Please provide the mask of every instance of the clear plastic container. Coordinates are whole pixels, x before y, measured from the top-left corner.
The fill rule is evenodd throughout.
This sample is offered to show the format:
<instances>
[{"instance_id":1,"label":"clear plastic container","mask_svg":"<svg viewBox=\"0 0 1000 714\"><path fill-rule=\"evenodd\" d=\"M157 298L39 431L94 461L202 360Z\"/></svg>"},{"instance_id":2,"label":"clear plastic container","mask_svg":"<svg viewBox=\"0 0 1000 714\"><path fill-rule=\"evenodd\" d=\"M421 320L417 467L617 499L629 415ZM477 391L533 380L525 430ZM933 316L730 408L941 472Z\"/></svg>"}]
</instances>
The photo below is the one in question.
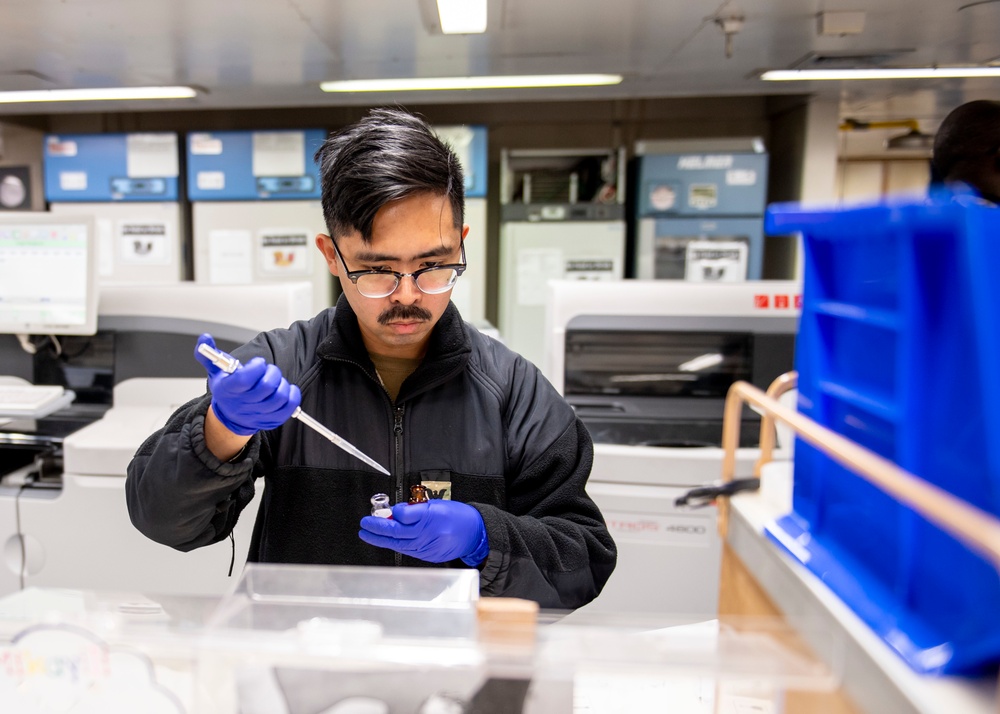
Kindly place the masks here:
<instances>
[{"instance_id":1,"label":"clear plastic container","mask_svg":"<svg viewBox=\"0 0 1000 714\"><path fill-rule=\"evenodd\" d=\"M250 564L232 594L214 602L117 593L35 590L0 599L0 652L9 664L30 661L43 666L0 668L0 711L26 711L42 699L59 701L65 711L74 703L111 714L140 711L158 714L259 714L331 711L394 711L424 714L458 711L516 711L526 714L577 711L608 712L662 710L720 714L754 703L760 710L804 711L781 708L786 692L827 690L837 685L843 644L827 634L805 638L828 648L814 655L805 649L800 627L773 621L679 623L664 617L618 617L542 612L532 638L483 637L477 630L478 571L430 568L363 568ZM77 661L88 664L87 670L65 666Z\"/></svg>"},{"instance_id":2,"label":"clear plastic container","mask_svg":"<svg viewBox=\"0 0 1000 714\"><path fill-rule=\"evenodd\" d=\"M326 621L366 622L375 624L382 635L390 637L409 637L474 638L476 634L476 603L478 599L479 571L460 569L368 567L261 564L252 563L247 565L234 592L223 599L211 623L214 628L229 630L280 631L298 629Z\"/></svg>"}]
</instances>

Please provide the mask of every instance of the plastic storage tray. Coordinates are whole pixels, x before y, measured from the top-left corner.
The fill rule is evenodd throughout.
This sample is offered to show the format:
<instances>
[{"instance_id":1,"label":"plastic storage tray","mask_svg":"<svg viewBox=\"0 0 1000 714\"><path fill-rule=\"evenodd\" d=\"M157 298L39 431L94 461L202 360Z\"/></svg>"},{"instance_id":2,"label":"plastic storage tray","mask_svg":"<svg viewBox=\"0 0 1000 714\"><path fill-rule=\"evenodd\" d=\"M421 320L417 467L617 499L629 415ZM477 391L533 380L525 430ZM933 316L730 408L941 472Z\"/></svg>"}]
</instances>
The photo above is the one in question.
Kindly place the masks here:
<instances>
[{"instance_id":1,"label":"plastic storage tray","mask_svg":"<svg viewBox=\"0 0 1000 714\"><path fill-rule=\"evenodd\" d=\"M770 234L802 233L805 253L803 304L796 356L800 412L989 513L1000 514L1000 306L1000 210L937 197L930 201L889 203L836 210L808 210L792 204L776 204L767 211L766 230ZM802 547L792 554L819 576L918 672L972 672L1000 662L1000 577L993 566L952 537L803 441L796 444L793 512L775 524Z\"/></svg>"}]
</instances>

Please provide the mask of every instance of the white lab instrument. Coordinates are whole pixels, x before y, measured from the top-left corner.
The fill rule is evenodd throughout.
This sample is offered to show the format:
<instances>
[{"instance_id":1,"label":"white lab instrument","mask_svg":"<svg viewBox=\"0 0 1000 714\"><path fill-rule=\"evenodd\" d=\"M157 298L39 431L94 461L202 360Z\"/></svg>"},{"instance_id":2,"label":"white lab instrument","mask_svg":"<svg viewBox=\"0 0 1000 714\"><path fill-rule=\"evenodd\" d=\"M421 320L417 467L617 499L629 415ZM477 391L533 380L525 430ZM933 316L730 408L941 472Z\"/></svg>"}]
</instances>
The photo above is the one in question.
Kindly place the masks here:
<instances>
[{"instance_id":1,"label":"white lab instrument","mask_svg":"<svg viewBox=\"0 0 1000 714\"><path fill-rule=\"evenodd\" d=\"M431 127L436 135L454 150L464 168L465 190L464 222L470 229L464 244L466 255L467 267L462 280L457 281L451 293L451 301L456 305L465 321L472 323L481 329L486 322L487 262L487 188L488 169L487 152L487 128L483 126L453 125Z\"/></svg>"},{"instance_id":2,"label":"white lab instrument","mask_svg":"<svg viewBox=\"0 0 1000 714\"><path fill-rule=\"evenodd\" d=\"M595 440L594 464L586 490L600 508L619 550L617 566L600 597L579 612L657 612L692 618L714 617L717 611L721 544L716 525L717 507L683 508L675 501L693 488L718 481L722 464L721 431L723 404L728 384L738 377L765 387L778 375L791 369L799 311L795 303L801 287L796 283L779 281L717 284L630 280L587 284L573 281L553 281L549 285L545 374L574 407ZM755 448L760 425L747 413L741 435L743 448L737 450L738 476L750 476L759 450Z\"/></svg>"},{"instance_id":3,"label":"white lab instrument","mask_svg":"<svg viewBox=\"0 0 1000 714\"><path fill-rule=\"evenodd\" d=\"M197 283L215 285L264 285L282 282L309 281L313 286L309 308L315 313L334 304L335 282L326 262L315 244L315 236L328 232L323 220L322 207L318 200L293 200L245 201L195 201L192 205L194 248L194 278Z\"/></svg>"},{"instance_id":4,"label":"white lab instrument","mask_svg":"<svg viewBox=\"0 0 1000 714\"><path fill-rule=\"evenodd\" d=\"M506 345L540 367L544 356L545 299L548 281L574 279L587 282L617 280L624 276L625 221L593 221L524 222L505 222L501 230L501 273L499 331Z\"/></svg>"},{"instance_id":5,"label":"white lab instrument","mask_svg":"<svg viewBox=\"0 0 1000 714\"><path fill-rule=\"evenodd\" d=\"M505 344L539 367L544 357L547 284L549 280L580 280L588 283L618 280L625 275L624 150L505 150L501 154L501 206L498 328Z\"/></svg>"},{"instance_id":6,"label":"white lab instrument","mask_svg":"<svg viewBox=\"0 0 1000 714\"><path fill-rule=\"evenodd\" d=\"M169 594L219 595L231 589L245 561L261 490L243 512L235 528L233 544L227 540L186 553L151 541L131 524L126 508L124 473L139 444L163 425L177 406L204 393L205 379L183 379L132 379L115 386L115 404L101 419L67 437L63 443L64 467L60 485L36 483L21 487L30 468L6 476L0 489L0 537L6 557L0 571L0 592L8 593L23 587L41 586L111 590L133 590ZM24 546L23 562L19 542ZM228 576L233 563L233 577Z\"/></svg>"},{"instance_id":7,"label":"white lab instrument","mask_svg":"<svg viewBox=\"0 0 1000 714\"><path fill-rule=\"evenodd\" d=\"M157 283L179 282L184 279L185 268L183 258L184 234L181 207L178 202L142 202L50 203L50 211L56 215L86 215L92 217L96 230L97 254L97 280L99 285L142 282Z\"/></svg>"},{"instance_id":8,"label":"white lab instrument","mask_svg":"<svg viewBox=\"0 0 1000 714\"><path fill-rule=\"evenodd\" d=\"M53 214L84 215L91 217L96 227L97 281L102 285L114 282L179 282L185 277L184 251L185 241L184 221L178 195L180 162L178 135L173 132L141 132L122 134L101 132L93 134L50 134L45 137L44 166L45 197Z\"/></svg>"},{"instance_id":9,"label":"white lab instrument","mask_svg":"<svg viewBox=\"0 0 1000 714\"><path fill-rule=\"evenodd\" d=\"M764 249L763 221L768 173L768 157L761 138L744 138L637 141L635 148L637 169L636 174L634 226L634 270L638 279L676 279L706 282L732 282L761 279Z\"/></svg>"},{"instance_id":10,"label":"white lab instrument","mask_svg":"<svg viewBox=\"0 0 1000 714\"><path fill-rule=\"evenodd\" d=\"M149 593L219 595L231 589L246 558L260 497L261 488L236 523L233 544L227 540L184 553L150 540L130 523L124 493L126 467L144 440L163 425L178 406L205 393L204 369L192 356L198 335L205 331L236 346L251 339L260 331L287 326L295 320L308 318L311 287L308 283L287 283L257 286L215 286L177 283L162 285L119 285L102 288L99 320L102 332L115 335L113 406L89 424L64 420L66 412L93 409L94 405L75 405L38 421L20 420L0 425L0 468L0 492L0 594L31 586L141 591ZM37 438L39 451L53 444L62 447L62 470L52 473L53 460L10 469L5 459L17 449L27 447ZM43 424L71 424L65 438L45 439Z\"/></svg>"},{"instance_id":11,"label":"white lab instrument","mask_svg":"<svg viewBox=\"0 0 1000 714\"><path fill-rule=\"evenodd\" d=\"M334 304L334 283L325 258L315 244L316 236L327 232L323 216L319 170L313 158L327 136L324 129L296 130L193 132L187 136L187 196L192 205L194 276L196 282L218 285L261 284L290 281L310 281L313 285L312 308L317 311Z\"/></svg>"},{"instance_id":12,"label":"white lab instrument","mask_svg":"<svg viewBox=\"0 0 1000 714\"><path fill-rule=\"evenodd\" d=\"M196 325L211 326L213 335L241 341L265 329L288 326L293 322L312 318L312 284L303 281L253 285L210 285L190 282L159 284L106 285L101 287L98 308L101 329L159 331L177 334L199 334L192 331Z\"/></svg>"}]
</instances>

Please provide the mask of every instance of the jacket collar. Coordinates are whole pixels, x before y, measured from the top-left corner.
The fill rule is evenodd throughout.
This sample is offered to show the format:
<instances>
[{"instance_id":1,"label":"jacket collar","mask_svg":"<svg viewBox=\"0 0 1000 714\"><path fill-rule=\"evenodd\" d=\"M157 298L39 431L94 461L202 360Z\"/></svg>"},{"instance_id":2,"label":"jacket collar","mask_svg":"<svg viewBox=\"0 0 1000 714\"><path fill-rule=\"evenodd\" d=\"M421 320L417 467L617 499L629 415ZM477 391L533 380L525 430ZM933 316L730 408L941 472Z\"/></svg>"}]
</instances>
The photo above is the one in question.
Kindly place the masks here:
<instances>
[{"instance_id":1,"label":"jacket collar","mask_svg":"<svg viewBox=\"0 0 1000 714\"><path fill-rule=\"evenodd\" d=\"M471 342L464 322L454 303L450 302L431 333L425 357L412 376L404 384L399 397L407 396L417 388L424 388L441 382L462 370L468 362L471 351ZM350 362L358 365L373 378L377 379L374 368L364 344L357 317L343 293L338 300L330 324L330 330L317 349L318 356L324 359Z\"/></svg>"}]
</instances>

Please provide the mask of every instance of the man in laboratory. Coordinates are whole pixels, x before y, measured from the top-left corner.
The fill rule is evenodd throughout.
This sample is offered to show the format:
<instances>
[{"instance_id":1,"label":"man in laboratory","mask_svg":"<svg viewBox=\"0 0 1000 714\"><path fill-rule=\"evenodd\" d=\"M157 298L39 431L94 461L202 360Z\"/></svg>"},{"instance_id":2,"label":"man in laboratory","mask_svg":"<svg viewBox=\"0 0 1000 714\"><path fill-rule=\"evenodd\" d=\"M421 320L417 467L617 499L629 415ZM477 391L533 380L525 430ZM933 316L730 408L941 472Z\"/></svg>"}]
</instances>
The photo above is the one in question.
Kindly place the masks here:
<instances>
[{"instance_id":1,"label":"man in laboratory","mask_svg":"<svg viewBox=\"0 0 1000 714\"><path fill-rule=\"evenodd\" d=\"M951 111L941 124L935 136L932 163L932 185L964 186L973 189L983 200L995 205L1000 205L1000 101L976 100L964 104Z\"/></svg>"},{"instance_id":2,"label":"man in laboratory","mask_svg":"<svg viewBox=\"0 0 1000 714\"><path fill-rule=\"evenodd\" d=\"M463 321L449 294L465 268L464 175L454 151L439 141L424 121L398 109L375 109L355 124L332 135L316 154L322 177L322 206L329 235L317 235L316 244L344 291L336 306L311 319L262 334L233 352L242 365L230 374L195 350L208 373L208 394L179 408L138 450L127 470L126 493L131 522L152 540L186 551L225 539L261 483L264 490L249 552L249 561L314 564L437 566L479 568L481 594L531 599L548 608L575 609L596 598L615 567L616 548L598 508L585 492L594 448L584 425L534 365ZM291 417L298 407L388 469L386 476ZM373 494L390 494L392 519L371 516ZM425 503L406 505L413 485L424 485L433 497ZM198 342L214 345L206 334Z\"/></svg>"}]
</instances>

